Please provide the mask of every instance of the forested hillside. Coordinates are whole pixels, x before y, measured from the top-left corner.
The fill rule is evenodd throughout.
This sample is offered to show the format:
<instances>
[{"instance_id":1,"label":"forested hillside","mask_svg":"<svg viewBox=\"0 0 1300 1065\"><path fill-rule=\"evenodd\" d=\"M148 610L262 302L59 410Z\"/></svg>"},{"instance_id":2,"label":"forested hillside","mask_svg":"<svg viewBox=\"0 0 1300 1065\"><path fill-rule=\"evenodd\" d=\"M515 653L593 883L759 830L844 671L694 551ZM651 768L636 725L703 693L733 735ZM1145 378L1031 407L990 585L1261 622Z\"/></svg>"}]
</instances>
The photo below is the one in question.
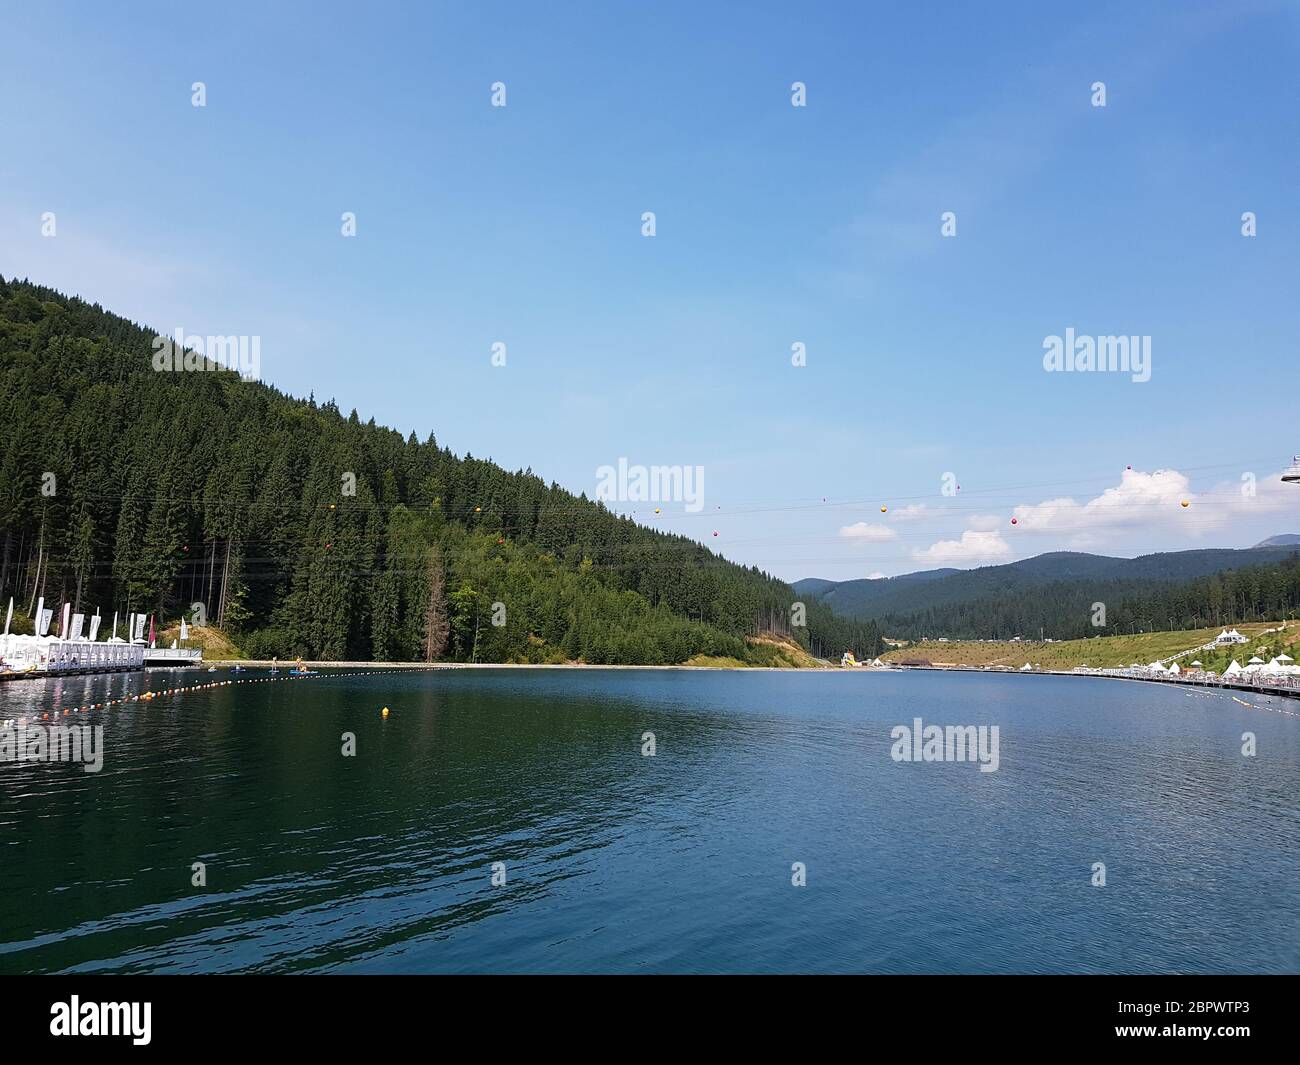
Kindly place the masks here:
<instances>
[{"instance_id":1,"label":"forested hillside","mask_svg":"<svg viewBox=\"0 0 1300 1065\"><path fill-rule=\"evenodd\" d=\"M1071 639L1111 634L1220 626L1260 620L1275 620L1300 617L1300 554L1290 547L1291 557L1280 563L1245 567L1184 581L1117 579L1055 581L1025 589L1006 590L906 613L885 615L880 622L882 629L891 636L917 640L924 636L963 639L1008 639L1013 636ZM1104 626L1093 625L1094 616L1103 617L1095 607L1104 603Z\"/></svg>"},{"instance_id":2,"label":"forested hillside","mask_svg":"<svg viewBox=\"0 0 1300 1065\"><path fill-rule=\"evenodd\" d=\"M1060 595L1062 588L1073 587L1090 603L1103 597L1092 593L1103 586L1111 597L1138 593L1141 589L1208 576L1214 573L1286 561L1296 553L1294 546L1262 544L1250 549L1201 549L1147 554L1128 559L1080 552L1049 552L1011 563L966 570L943 569L917 572L886 579L827 582L804 578L793 585L801 593L815 598L842 616L875 620L890 619L890 632L900 618L977 618L990 602L1015 604L1039 619L1054 614L1049 600Z\"/></svg>"},{"instance_id":3,"label":"forested hillside","mask_svg":"<svg viewBox=\"0 0 1300 1065\"><path fill-rule=\"evenodd\" d=\"M0 595L28 614L38 596L85 611L135 610L169 620L201 603L209 621L230 631L246 654L336 658L673 664L701 654L764 660L746 636L786 633L817 655L875 655L881 647L876 625L836 617L827 607L808 602L805 627L790 625L794 590L757 570L732 564L689 539L657 533L526 471L508 472L492 463L374 425L329 403L299 400L226 371L157 372L152 365L154 333L94 306L26 282L0 280Z\"/></svg>"}]
</instances>

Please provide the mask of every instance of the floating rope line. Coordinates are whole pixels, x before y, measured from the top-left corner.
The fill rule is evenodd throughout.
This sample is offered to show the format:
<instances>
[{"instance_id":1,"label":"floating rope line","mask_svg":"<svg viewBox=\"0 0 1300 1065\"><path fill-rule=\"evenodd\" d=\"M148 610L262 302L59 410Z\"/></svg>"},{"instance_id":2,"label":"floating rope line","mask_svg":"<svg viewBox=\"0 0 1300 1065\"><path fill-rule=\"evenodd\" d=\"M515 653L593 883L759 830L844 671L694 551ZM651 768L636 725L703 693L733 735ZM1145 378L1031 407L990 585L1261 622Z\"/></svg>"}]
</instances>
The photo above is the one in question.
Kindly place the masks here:
<instances>
[{"instance_id":1,"label":"floating rope line","mask_svg":"<svg viewBox=\"0 0 1300 1065\"><path fill-rule=\"evenodd\" d=\"M368 670L337 673L314 672L276 677L255 677L188 685L162 689L147 689L136 694L71 708L56 708L42 713L41 720L49 720L51 716L66 716L73 712L82 713L137 701L151 701L161 696L178 695L191 692L212 690L227 686L280 681L296 681L308 679L369 676L392 672L388 670ZM401 670L407 672L436 671L444 667L432 666L425 669ZM26 723L27 717L18 719L20 723Z\"/></svg>"},{"instance_id":2,"label":"floating rope line","mask_svg":"<svg viewBox=\"0 0 1300 1065\"><path fill-rule=\"evenodd\" d=\"M1295 717L1300 717L1300 712L1277 708L1257 705L1246 701L1234 695L1232 697L1234 702L1252 709L1277 713Z\"/></svg>"}]
</instances>

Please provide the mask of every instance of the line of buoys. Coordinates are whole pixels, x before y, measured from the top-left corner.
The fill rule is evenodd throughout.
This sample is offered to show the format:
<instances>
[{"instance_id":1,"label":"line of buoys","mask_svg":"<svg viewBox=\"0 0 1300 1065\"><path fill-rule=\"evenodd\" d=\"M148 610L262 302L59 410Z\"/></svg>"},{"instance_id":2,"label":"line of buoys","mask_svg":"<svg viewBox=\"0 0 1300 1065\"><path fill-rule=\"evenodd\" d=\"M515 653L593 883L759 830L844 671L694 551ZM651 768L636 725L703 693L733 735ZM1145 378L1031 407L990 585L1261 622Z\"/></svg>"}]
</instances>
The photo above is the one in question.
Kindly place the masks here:
<instances>
[{"instance_id":1,"label":"line of buoys","mask_svg":"<svg viewBox=\"0 0 1300 1065\"><path fill-rule=\"evenodd\" d=\"M367 670L336 673L325 673L315 672L299 674L291 674L281 677L259 677L220 681L162 689L152 689L119 698L72 708L54 707L52 711L42 712L42 720L50 720L51 712L57 716L61 713L65 716L72 712L81 713L136 701L152 701L160 696L184 694L190 692L210 690L233 685L270 682L277 680L296 680L318 677L354 677L375 675L385 670ZM438 666L432 666L423 671L438 670ZM388 713L386 706L383 711L385 717ZM19 721L25 723L28 718L24 717Z\"/></svg>"},{"instance_id":2,"label":"line of buoys","mask_svg":"<svg viewBox=\"0 0 1300 1065\"><path fill-rule=\"evenodd\" d=\"M1262 706L1248 702L1233 695L1231 699L1241 705L1258 710L1278 713L1290 716L1300 717L1300 713L1275 707Z\"/></svg>"}]
</instances>

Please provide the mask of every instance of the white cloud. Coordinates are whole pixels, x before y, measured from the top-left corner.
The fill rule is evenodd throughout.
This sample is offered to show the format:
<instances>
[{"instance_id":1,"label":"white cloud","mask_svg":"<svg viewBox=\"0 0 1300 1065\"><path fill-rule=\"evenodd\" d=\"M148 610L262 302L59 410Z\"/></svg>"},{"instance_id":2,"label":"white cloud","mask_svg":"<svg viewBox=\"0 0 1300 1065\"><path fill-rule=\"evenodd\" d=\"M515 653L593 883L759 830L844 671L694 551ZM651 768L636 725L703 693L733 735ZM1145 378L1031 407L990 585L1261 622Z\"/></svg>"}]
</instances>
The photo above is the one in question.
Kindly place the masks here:
<instances>
[{"instance_id":1,"label":"white cloud","mask_svg":"<svg viewBox=\"0 0 1300 1065\"><path fill-rule=\"evenodd\" d=\"M1013 551L998 532L967 529L962 534L960 540L948 540L940 541L925 549L918 549L912 553L917 560L945 565L960 563L974 564L999 562L1009 558Z\"/></svg>"},{"instance_id":2,"label":"white cloud","mask_svg":"<svg viewBox=\"0 0 1300 1065\"><path fill-rule=\"evenodd\" d=\"M1019 532L1047 534L1063 537L1070 547L1087 547L1106 542L1110 534L1137 529L1199 537L1253 519L1264 519L1276 514L1296 514L1300 509L1300 494L1294 486L1281 482L1281 470L1260 475L1250 482L1239 479L1222 482L1200 493L1192 491L1188 477L1175 470L1157 470L1151 473L1126 469L1121 476L1120 484L1081 504L1070 498L1059 498L1028 506L1017 506L1014 510ZM1254 487L1253 494L1242 489Z\"/></svg>"},{"instance_id":3,"label":"white cloud","mask_svg":"<svg viewBox=\"0 0 1300 1065\"><path fill-rule=\"evenodd\" d=\"M974 515L966 521L970 528L982 531L987 531L1000 528L1007 523L1007 519L999 515Z\"/></svg>"},{"instance_id":4,"label":"white cloud","mask_svg":"<svg viewBox=\"0 0 1300 1065\"><path fill-rule=\"evenodd\" d=\"M839 531L839 535L844 538L867 543L878 543L892 540L897 537L897 533L892 529L886 526L878 524L872 524L860 521L852 525L842 527Z\"/></svg>"},{"instance_id":5,"label":"white cloud","mask_svg":"<svg viewBox=\"0 0 1300 1065\"><path fill-rule=\"evenodd\" d=\"M1017 506L1013 512L1021 532L1078 535L1171 522L1182 508L1181 501L1192 499L1188 478L1176 470L1157 470L1151 473L1125 469L1118 486L1108 488L1097 497L1082 504L1069 497L1053 499L1038 504Z\"/></svg>"},{"instance_id":6,"label":"white cloud","mask_svg":"<svg viewBox=\"0 0 1300 1065\"><path fill-rule=\"evenodd\" d=\"M1219 483L1198 499L1196 505L1198 519L1203 526L1219 527L1229 522L1254 517L1261 517L1284 512L1291 516L1300 516L1300 486L1281 481L1282 470L1256 476L1251 473L1252 481L1238 480ZM1253 495L1249 490L1253 486Z\"/></svg>"}]
</instances>

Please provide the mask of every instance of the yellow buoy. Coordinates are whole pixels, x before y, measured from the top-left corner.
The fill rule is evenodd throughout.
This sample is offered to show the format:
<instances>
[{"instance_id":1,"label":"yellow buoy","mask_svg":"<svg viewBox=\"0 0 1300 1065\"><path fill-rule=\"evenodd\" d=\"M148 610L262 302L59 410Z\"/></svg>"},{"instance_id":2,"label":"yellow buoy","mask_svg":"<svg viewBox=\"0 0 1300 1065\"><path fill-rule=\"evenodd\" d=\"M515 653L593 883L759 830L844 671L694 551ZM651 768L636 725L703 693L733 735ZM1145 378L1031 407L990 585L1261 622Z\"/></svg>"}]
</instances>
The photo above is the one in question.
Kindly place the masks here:
<instances>
[{"instance_id":1,"label":"yellow buoy","mask_svg":"<svg viewBox=\"0 0 1300 1065\"><path fill-rule=\"evenodd\" d=\"M1180 501L1183 508L1187 508L1191 503L1187 500Z\"/></svg>"},{"instance_id":2,"label":"yellow buoy","mask_svg":"<svg viewBox=\"0 0 1300 1065\"><path fill-rule=\"evenodd\" d=\"M389 708L383 706L381 713L382 717L387 717L389 714Z\"/></svg>"},{"instance_id":3,"label":"yellow buoy","mask_svg":"<svg viewBox=\"0 0 1300 1065\"><path fill-rule=\"evenodd\" d=\"M888 506L881 506L880 511L881 509L881 513L886 513L888 508L886 507Z\"/></svg>"}]
</instances>

